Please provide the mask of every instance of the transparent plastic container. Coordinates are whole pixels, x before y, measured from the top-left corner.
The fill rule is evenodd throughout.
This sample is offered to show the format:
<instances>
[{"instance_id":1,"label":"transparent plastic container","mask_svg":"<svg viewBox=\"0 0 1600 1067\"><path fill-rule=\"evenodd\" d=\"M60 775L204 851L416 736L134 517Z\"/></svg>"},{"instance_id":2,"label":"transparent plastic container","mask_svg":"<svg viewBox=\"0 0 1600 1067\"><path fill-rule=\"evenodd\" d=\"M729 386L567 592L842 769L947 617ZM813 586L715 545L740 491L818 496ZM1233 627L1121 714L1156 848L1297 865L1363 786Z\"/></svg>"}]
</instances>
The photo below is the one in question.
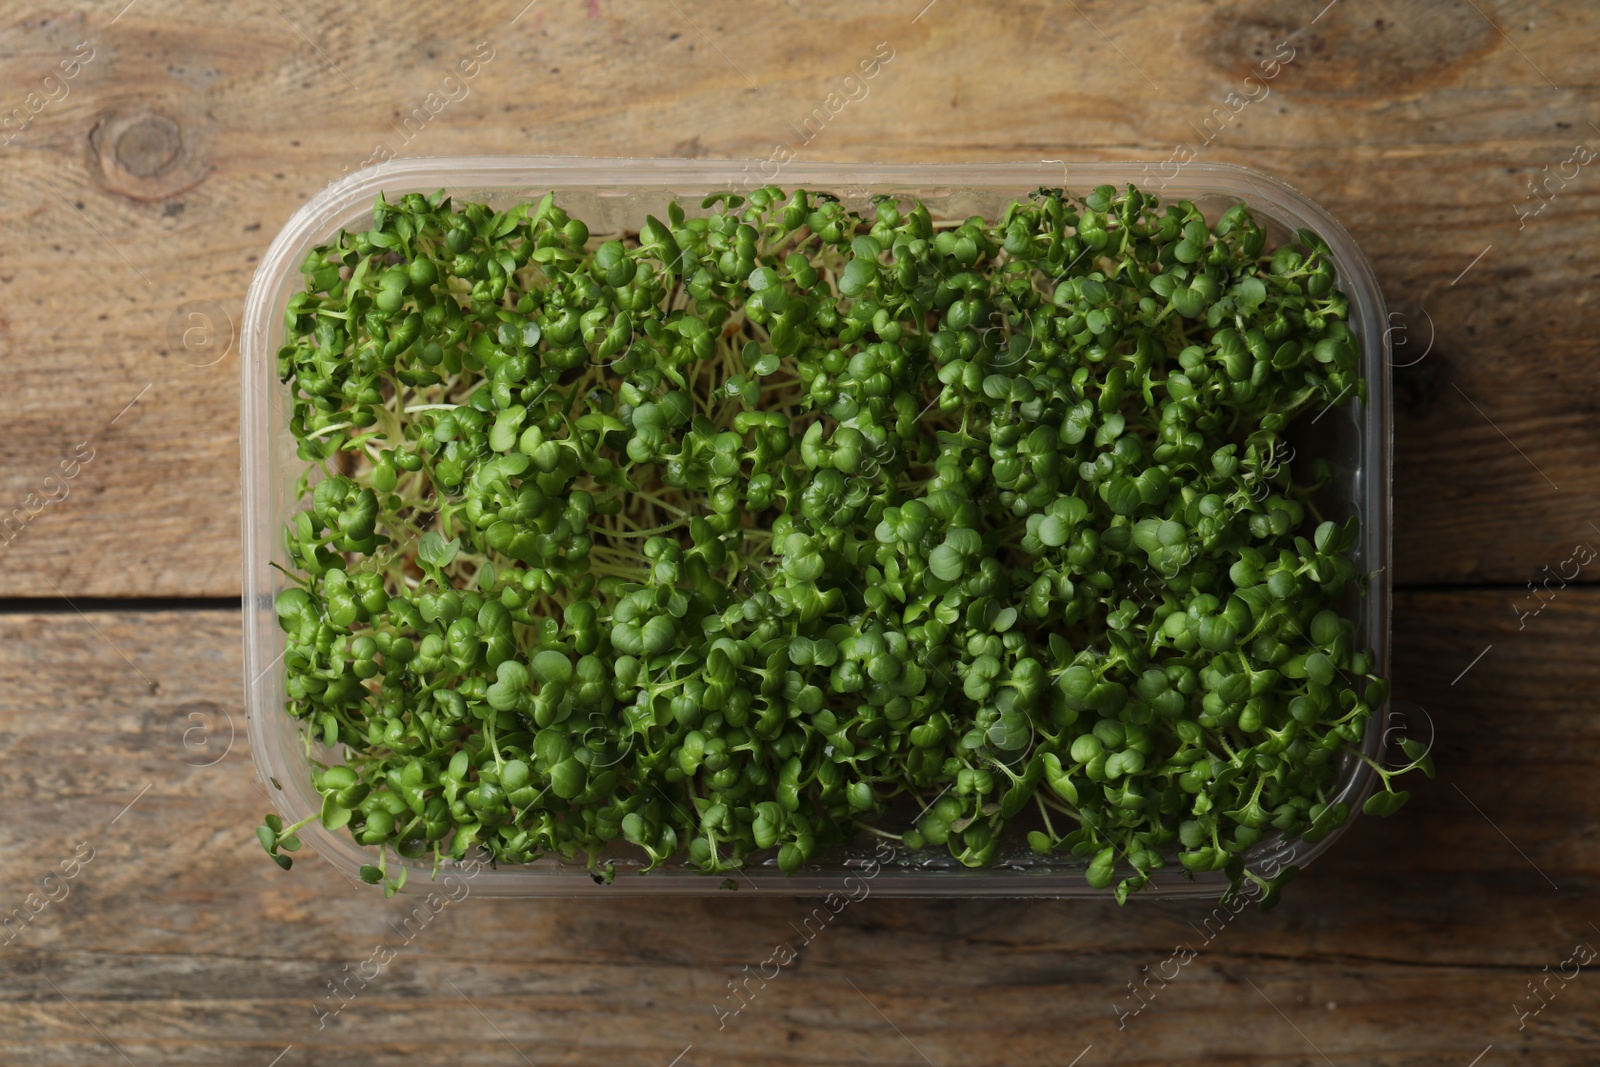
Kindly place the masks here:
<instances>
[{"instance_id":1,"label":"transparent plastic container","mask_svg":"<svg viewBox=\"0 0 1600 1067\"><path fill-rule=\"evenodd\" d=\"M734 161L528 157L405 158L355 172L318 193L287 222L257 269L247 297L241 347L241 450L244 593L243 637L248 729L254 762L284 823L295 822L320 809L300 724L284 711L283 635L272 605L285 580L270 564L285 562L281 528L296 510L295 485L304 470L286 419L288 389L275 376L286 302L303 283L299 268L309 250L347 228L368 228L376 195L447 190L459 201L480 200L500 209L555 191L556 202L599 232L633 230L676 198L693 215L704 195L767 185L754 164ZM1368 594L1348 604L1357 622L1357 644L1372 648L1379 675L1389 669L1392 411L1388 370L1388 317L1372 268L1345 230L1323 209L1282 182L1243 167L1192 163L1158 189L1149 185L1146 164L1046 162L1006 164L787 164L771 184L832 192L858 211L877 193L920 198L937 218L998 217L1007 203L1045 185L1080 195L1101 184L1139 186L1168 202L1191 199L1211 220L1241 201L1268 231L1269 248L1304 226L1322 236L1332 251L1350 307L1349 326L1360 342L1369 399L1329 410L1309 428L1315 452L1331 457L1337 469L1331 518L1359 515L1362 535L1354 551L1359 572L1371 575ZM640 877L635 865L619 861L613 884L601 884L585 866L552 859L474 871L472 889L490 896L708 895L727 891L794 896L859 895L922 896L1109 897L1084 882L1082 860L1068 855L1038 857L1022 846L1001 854L999 866L967 870L941 849L916 853L864 840L791 877L769 862L731 878L665 866ZM1316 844L1266 837L1249 856L1253 870L1307 865L1352 825L1376 778L1365 763L1347 756L1336 794L1352 808L1350 820ZM306 846L350 876L377 852L313 821L300 835ZM1189 877L1175 863L1156 872L1144 897L1216 897L1226 882L1220 872ZM1362 744L1367 755L1380 760L1390 710L1376 708ZM430 888L431 856L412 861L408 892Z\"/></svg>"}]
</instances>

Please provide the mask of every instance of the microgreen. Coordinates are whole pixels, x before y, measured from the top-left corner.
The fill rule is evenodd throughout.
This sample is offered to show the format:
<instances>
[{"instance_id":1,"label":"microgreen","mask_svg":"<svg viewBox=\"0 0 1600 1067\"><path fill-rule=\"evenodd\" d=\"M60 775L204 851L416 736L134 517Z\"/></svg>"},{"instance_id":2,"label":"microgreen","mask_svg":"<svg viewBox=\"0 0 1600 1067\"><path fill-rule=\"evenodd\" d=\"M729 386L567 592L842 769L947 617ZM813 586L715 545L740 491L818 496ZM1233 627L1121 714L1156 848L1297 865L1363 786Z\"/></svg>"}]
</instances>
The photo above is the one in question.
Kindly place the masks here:
<instances>
[{"instance_id":1,"label":"microgreen","mask_svg":"<svg viewBox=\"0 0 1600 1067\"><path fill-rule=\"evenodd\" d=\"M509 864L555 854L612 878L620 856L722 873L769 858L791 873L864 831L982 867L1023 850L1069 858L1121 901L1167 863L1259 882L1272 900L1292 873L1266 881L1244 861L1268 833L1318 840L1349 815L1335 791L1386 692L1343 609L1357 589L1355 519L1324 518L1328 462L1285 463L1285 434L1298 415L1366 396L1329 248L1309 230L1277 249L1242 205L1210 224L1195 205L1102 186L1081 199L1043 188L994 219L935 220L925 205L880 196L863 215L822 192L711 196L694 216L677 203L633 233L594 233L550 198L504 210L415 194L376 202L372 225L309 252L277 365L290 390L306 506L284 529L290 586L278 598L289 712L330 752L314 771L321 822L381 851L363 878L387 883L387 857L488 855ZM300 842L271 815L257 834L281 867ZM1383 789L1365 810L1386 815L1404 802L1381 767Z\"/></svg>"}]
</instances>

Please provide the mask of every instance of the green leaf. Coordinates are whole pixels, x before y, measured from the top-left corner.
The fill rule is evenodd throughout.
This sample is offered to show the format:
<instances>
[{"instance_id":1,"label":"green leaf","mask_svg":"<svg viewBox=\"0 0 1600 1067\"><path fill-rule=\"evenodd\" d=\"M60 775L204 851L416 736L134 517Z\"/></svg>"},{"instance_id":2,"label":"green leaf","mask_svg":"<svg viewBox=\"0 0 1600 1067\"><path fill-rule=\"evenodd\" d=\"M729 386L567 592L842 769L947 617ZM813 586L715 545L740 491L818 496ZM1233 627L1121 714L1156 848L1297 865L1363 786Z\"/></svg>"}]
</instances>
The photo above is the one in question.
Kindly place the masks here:
<instances>
[{"instance_id":1,"label":"green leaf","mask_svg":"<svg viewBox=\"0 0 1600 1067\"><path fill-rule=\"evenodd\" d=\"M1265 890L1258 903L1258 909L1263 912L1271 911L1280 901L1283 888L1292 882L1298 877L1300 872L1299 868L1293 865L1285 866L1274 878L1269 881Z\"/></svg>"},{"instance_id":2,"label":"green leaf","mask_svg":"<svg viewBox=\"0 0 1600 1067\"><path fill-rule=\"evenodd\" d=\"M1038 529L1037 536L1042 543L1049 547L1059 547L1066 544L1072 533L1072 529L1068 522L1053 513L1045 516Z\"/></svg>"},{"instance_id":3,"label":"green leaf","mask_svg":"<svg viewBox=\"0 0 1600 1067\"><path fill-rule=\"evenodd\" d=\"M944 581L951 582L958 580L965 572L966 566L964 557L948 544L941 544L932 551L928 558L929 569L935 576Z\"/></svg>"},{"instance_id":4,"label":"green leaf","mask_svg":"<svg viewBox=\"0 0 1600 1067\"><path fill-rule=\"evenodd\" d=\"M1363 805L1363 813L1372 816L1382 817L1394 814L1406 803L1410 795L1408 791L1391 792L1387 791L1381 791L1373 794Z\"/></svg>"},{"instance_id":5,"label":"green leaf","mask_svg":"<svg viewBox=\"0 0 1600 1067\"><path fill-rule=\"evenodd\" d=\"M840 275L838 286L841 293L847 296L858 296L875 281L878 275L878 267L875 262L861 258L852 258Z\"/></svg>"},{"instance_id":6,"label":"green leaf","mask_svg":"<svg viewBox=\"0 0 1600 1067\"><path fill-rule=\"evenodd\" d=\"M1125 516L1130 516L1136 513L1144 502L1137 483L1134 479L1123 476L1114 479L1105 486L1104 495L1107 504L1115 514Z\"/></svg>"},{"instance_id":7,"label":"green leaf","mask_svg":"<svg viewBox=\"0 0 1600 1067\"><path fill-rule=\"evenodd\" d=\"M1087 882L1096 889L1107 888L1115 878L1116 853L1114 848L1108 846L1097 853L1087 868L1085 874Z\"/></svg>"},{"instance_id":8,"label":"green leaf","mask_svg":"<svg viewBox=\"0 0 1600 1067\"><path fill-rule=\"evenodd\" d=\"M445 541L437 531L428 531L419 540L417 554L419 561L434 568L442 568L454 560L460 548L460 542L458 538Z\"/></svg>"},{"instance_id":9,"label":"green leaf","mask_svg":"<svg viewBox=\"0 0 1600 1067\"><path fill-rule=\"evenodd\" d=\"M566 655L547 649L536 654L532 662L532 670L543 682L565 686L571 683L573 676L573 665Z\"/></svg>"},{"instance_id":10,"label":"green leaf","mask_svg":"<svg viewBox=\"0 0 1600 1067\"><path fill-rule=\"evenodd\" d=\"M332 830L341 829L349 823L352 815L352 811L337 804L334 798L331 794L324 797L320 813L320 820L325 828Z\"/></svg>"}]
</instances>

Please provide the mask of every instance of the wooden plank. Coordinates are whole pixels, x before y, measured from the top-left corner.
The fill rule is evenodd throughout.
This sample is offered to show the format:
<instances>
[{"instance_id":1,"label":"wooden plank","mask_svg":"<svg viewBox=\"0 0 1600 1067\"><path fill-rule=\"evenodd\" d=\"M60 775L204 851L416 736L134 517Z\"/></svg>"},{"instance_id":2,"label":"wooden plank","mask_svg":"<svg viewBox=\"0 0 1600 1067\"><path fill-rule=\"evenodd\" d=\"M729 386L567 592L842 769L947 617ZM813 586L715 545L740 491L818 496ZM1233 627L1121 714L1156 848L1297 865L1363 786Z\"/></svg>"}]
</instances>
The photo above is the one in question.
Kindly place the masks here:
<instances>
[{"instance_id":1,"label":"wooden plank","mask_svg":"<svg viewBox=\"0 0 1600 1067\"><path fill-rule=\"evenodd\" d=\"M0 953L0 1061L63 1064L113 1060L111 1041L134 1063L311 1064L359 1056L374 1063L625 1063L680 1064L1067 1063L1092 1043L1081 1063L1316 1063L1467 1064L1492 1043L1491 1057L1561 1065L1593 1062L1600 984L1572 978L1521 1031L1515 1007L1537 1007L1528 992L1583 942L1599 946L1600 850L1587 830L1600 815L1600 729L1586 702L1595 674L1586 638L1600 627L1600 591L1570 588L1520 629L1503 590L1407 592L1396 599L1397 694L1426 709L1437 731L1438 781L1417 783L1411 807L1389 820L1363 820L1293 887L1278 911L1228 917L1199 902L895 901L874 894L848 907L806 946L795 929L815 905L721 894L700 900L492 900L469 894L411 933L401 924L426 899L410 893L388 902L308 856L285 875L262 857L249 829L265 807L242 734L238 615L219 611L0 615L0 732L23 772L0 776L0 901L15 908L84 840L95 853ZM757 972L782 941L800 953L718 1029L730 982ZM365 984L350 978L342 1004L327 987L361 968L381 943L395 954ZM1155 974L1138 1015L1128 985Z\"/></svg>"},{"instance_id":2,"label":"wooden plank","mask_svg":"<svg viewBox=\"0 0 1600 1067\"><path fill-rule=\"evenodd\" d=\"M1509 3L1445 9L1417 0L1370 10L1277 0L1243 9L1187 0L1159 11L1088 2L1070 10L1023 2L982 9L947 3L867 11L841 2L756 9L721 1L678 12L636 2L462 8L444 28L429 10L296 2L235 12L224 22L192 2L145 0L121 16L73 11L12 18L0 30L0 104L40 111L7 145L0 183L0 343L9 377L0 405L13 451L0 474L0 514L38 511L4 550L8 596L234 595L239 592L236 355L222 343L264 246L303 199L383 146L407 154L545 152L766 158L782 143L809 159L1166 159L1182 144L1206 160L1248 163L1289 179L1340 217L1367 251L1420 353L1428 314L1436 330L1431 355L1404 373L1398 440L1397 581L1523 580L1587 527L1582 501L1596 489L1592 419L1600 368L1587 354L1594 324L1587 265L1597 232L1594 168L1562 179L1559 166L1591 131L1580 89L1600 34L1600 12L1572 5L1546 17ZM795 130L882 40L895 57L807 143ZM480 42L495 50L465 90L405 141L404 120ZM1295 53L1269 84L1243 81L1284 43ZM43 81L83 41L94 51L70 80ZM1223 122L1205 123L1231 90L1258 98ZM46 481L83 444L94 451L69 480ZM1556 172L1538 217L1523 185ZM218 332L180 339L206 315Z\"/></svg>"}]
</instances>

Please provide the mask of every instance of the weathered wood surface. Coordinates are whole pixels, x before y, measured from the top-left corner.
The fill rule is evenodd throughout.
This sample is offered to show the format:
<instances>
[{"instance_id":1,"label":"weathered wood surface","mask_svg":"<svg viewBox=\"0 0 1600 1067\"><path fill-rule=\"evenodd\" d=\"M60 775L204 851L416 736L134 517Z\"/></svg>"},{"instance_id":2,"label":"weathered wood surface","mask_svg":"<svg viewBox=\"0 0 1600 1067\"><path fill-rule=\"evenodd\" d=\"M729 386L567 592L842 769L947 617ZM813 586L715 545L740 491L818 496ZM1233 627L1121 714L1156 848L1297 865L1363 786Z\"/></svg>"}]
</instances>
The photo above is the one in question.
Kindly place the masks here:
<instances>
[{"instance_id":1,"label":"weathered wood surface","mask_svg":"<svg viewBox=\"0 0 1600 1067\"><path fill-rule=\"evenodd\" d=\"M1295 885L1278 911L1205 924L1211 907L1197 903L915 902L869 897L850 905L720 1031L713 1006L795 932L813 904L723 896L691 901L466 899L448 905L407 944L401 922L422 900L413 894L386 902L308 855L287 875L266 861L249 833L264 804L244 739L236 614L218 611L20 614L0 617L0 719L12 770L1 780L0 903L16 908L81 840L94 855L0 954L0 1063L110 1063L113 1043L132 1063L265 1065L291 1045L280 1064L444 1062L508 1065L527 1062L665 1065L691 1044L680 1064L798 1063L1066 1064L1092 1043L1081 1064L1236 1063L1333 1064L1466 1064L1492 1044L1484 1063L1592 1064L1599 1046L1600 983L1584 968L1519 1030L1516 1008L1537 1007L1526 986L1560 970L1579 942L1600 947L1600 848L1595 839L1600 730L1587 697L1595 670L1584 638L1600 627L1600 592L1569 588L1520 631L1504 590L1404 593L1396 606L1398 696L1424 707L1436 728L1440 778L1417 785L1412 806L1388 821L1363 820ZM318 1012L336 1005L326 985L355 971L383 943L397 955L320 1030ZM1163 971L1177 976L1119 1031L1117 1011L1135 1008L1126 984ZM1183 966L1167 962L1180 944L1198 953Z\"/></svg>"},{"instance_id":2,"label":"weathered wood surface","mask_svg":"<svg viewBox=\"0 0 1600 1067\"><path fill-rule=\"evenodd\" d=\"M1406 341L1399 384L1396 577L1400 582L1526 581L1590 520L1583 503L1600 485L1593 414L1600 396L1592 290L1598 177L1574 158L1575 145L1600 141L1583 87L1592 81L1600 9L1414 0L1382 5L1286 0L1241 4L952 4L664 4L594 0L511 0L453 7L447 19L427 5L283 2L218 9L196 3L139 0L118 17L119 4L9 8L0 17L0 116L18 114L0 149L0 346L8 381L0 402L11 450L0 474L0 513L37 508L64 483L44 481L84 441L95 456L4 550L10 596L234 595L238 592L237 354L226 346L255 262L282 223L314 191L377 154L547 153L768 158L781 143L808 159L906 160L1171 159L1181 145L1207 160L1247 163L1288 179L1340 217L1373 259ZM795 130L881 42L894 56L807 144ZM483 46L493 54L407 142L406 118ZM1293 50L1269 82L1244 80ZM89 55L65 81L58 65Z\"/></svg>"},{"instance_id":3,"label":"weathered wood surface","mask_svg":"<svg viewBox=\"0 0 1600 1067\"><path fill-rule=\"evenodd\" d=\"M1523 584L1557 570L1579 540L1595 543L1600 363L1593 359L1597 173L1573 149L1600 145L1592 94L1600 9L1476 1L1113 4L658 4L557 0L452 7L279 0L257 6L121 0L0 10L0 406L8 452L0 468L0 519L21 507L31 520L0 549L1 597L53 599L50 612L0 611L0 915L61 896L0 937L0 1063L327 1064L728 1063L1131 1064L1592 1064L1600 1054L1600 987L1591 973L1555 978L1579 941L1600 946L1595 634L1600 592L1551 580L1542 610ZM78 611L56 598L238 595L237 352L228 345L255 261L305 198L385 145L404 154L545 153L767 158L780 143L813 160L1169 159L1178 145L1285 177L1341 218L1368 254L1397 312L1396 694L1427 709L1441 771L1394 820L1361 822L1267 915L1243 914L1207 944L1202 904L864 900L851 905L720 1032L713 1006L811 910L798 900L510 901L473 897L447 907L321 1030L316 1010L418 903L358 890L312 856L284 875L262 857L249 829L265 809L244 736L236 611ZM895 57L808 145L793 130L882 40ZM481 43L494 56L408 144L396 128ZM1295 57L1220 130L1212 112L1287 41ZM1137 1016L1126 984L1162 970L1179 943L1199 951ZM69 881L40 881L93 848Z\"/></svg>"}]
</instances>

